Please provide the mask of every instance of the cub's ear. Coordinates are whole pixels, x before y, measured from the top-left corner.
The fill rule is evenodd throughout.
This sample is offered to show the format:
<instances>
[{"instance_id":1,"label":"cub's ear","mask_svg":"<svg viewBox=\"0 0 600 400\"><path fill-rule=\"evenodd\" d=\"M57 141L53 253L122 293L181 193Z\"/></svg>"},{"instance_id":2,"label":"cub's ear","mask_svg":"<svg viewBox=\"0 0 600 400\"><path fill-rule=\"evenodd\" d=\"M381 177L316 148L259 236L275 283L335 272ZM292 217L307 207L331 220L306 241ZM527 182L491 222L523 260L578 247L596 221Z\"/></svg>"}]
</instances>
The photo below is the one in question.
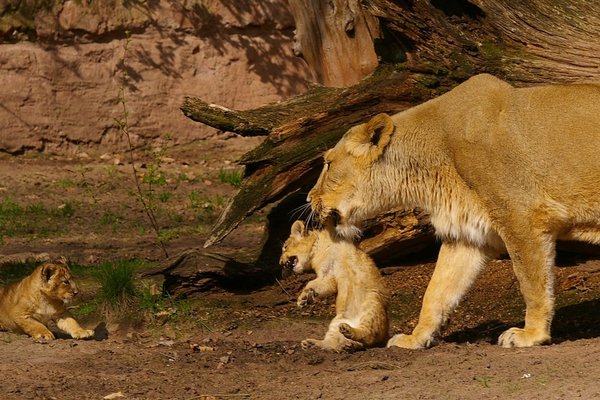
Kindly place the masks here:
<instances>
[{"instance_id":1,"label":"cub's ear","mask_svg":"<svg viewBox=\"0 0 600 400\"><path fill-rule=\"evenodd\" d=\"M50 264L46 264L42 267L41 274L42 280L47 281L45 282L49 281L56 271L56 266L52 264L48 263Z\"/></svg>"},{"instance_id":2,"label":"cub's ear","mask_svg":"<svg viewBox=\"0 0 600 400\"><path fill-rule=\"evenodd\" d=\"M349 131L348 144L346 149L353 155L357 157L368 157L370 161L374 161L379 157L390 142L395 126L390 116L384 113L372 117L367 123L354 127Z\"/></svg>"},{"instance_id":3,"label":"cub's ear","mask_svg":"<svg viewBox=\"0 0 600 400\"><path fill-rule=\"evenodd\" d=\"M305 233L305 226L303 222L299 220L297 220L292 224L291 231L291 236L297 238L301 238Z\"/></svg>"}]
</instances>

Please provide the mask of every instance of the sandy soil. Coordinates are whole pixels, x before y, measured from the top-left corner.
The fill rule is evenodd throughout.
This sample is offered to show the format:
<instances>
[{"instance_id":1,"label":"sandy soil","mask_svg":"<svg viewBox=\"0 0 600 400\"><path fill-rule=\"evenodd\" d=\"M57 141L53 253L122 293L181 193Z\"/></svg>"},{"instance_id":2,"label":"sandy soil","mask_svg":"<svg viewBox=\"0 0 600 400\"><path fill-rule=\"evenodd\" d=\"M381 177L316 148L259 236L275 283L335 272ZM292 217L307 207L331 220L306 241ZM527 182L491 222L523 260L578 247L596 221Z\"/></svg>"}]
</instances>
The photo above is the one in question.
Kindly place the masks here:
<instances>
[{"instance_id":1,"label":"sandy soil","mask_svg":"<svg viewBox=\"0 0 600 400\"><path fill-rule=\"evenodd\" d=\"M499 334L511 325L522 324L523 305L509 260L492 261L446 326L440 343L429 350L372 349L351 354L334 354L318 350L303 351L298 344L304 338L322 336L333 313L332 298L299 310L293 299L310 276L294 276L250 293L215 290L189 302L188 323L180 318L133 327L123 322L108 322L108 338L103 320L84 320L85 325L96 328L98 340L78 341L62 338L47 344L36 343L26 336L0 332L0 399L100 399L104 398L157 399L543 399L600 398L600 261L583 256L564 253L559 258L556 272L557 310L553 326L554 344L528 349L503 349L494 344ZM163 257L136 199L129 167L123 155L108 155L102 159L43 157L0 158L0 212L13 203L14 214L0 213L0 262L42 252L67 255L72 261L91 266L110 259L137 257L152 261ZM239 139L197 143L165 152L161 168L167 180L155 193L165 193L157 203L159 220L169 253L200 245L218 214L236 189L219 179L220 171L236 169L231 162L255 142ZM431 256L424 255L384 269L385 279L393 294L390 312L392 333L410 332L417 320L421 299L434 266ZM258 214L213 251L231 254L256 250L261 237L262 220Z\"/></svg>"}]
</instances>

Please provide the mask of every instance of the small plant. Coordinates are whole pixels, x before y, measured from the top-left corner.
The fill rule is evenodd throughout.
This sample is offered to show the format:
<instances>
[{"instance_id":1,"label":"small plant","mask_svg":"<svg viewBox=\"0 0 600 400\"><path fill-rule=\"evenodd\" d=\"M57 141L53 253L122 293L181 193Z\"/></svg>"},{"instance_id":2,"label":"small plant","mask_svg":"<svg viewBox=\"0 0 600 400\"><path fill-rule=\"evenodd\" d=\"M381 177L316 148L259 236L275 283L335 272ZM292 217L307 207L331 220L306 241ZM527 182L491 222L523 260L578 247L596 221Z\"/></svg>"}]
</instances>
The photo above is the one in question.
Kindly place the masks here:
<instances>
[{"instance_id":1,"label":"small plant","mask_svg":"<svg viewBox=\"0 0 600 400\"><path fill-rule=\"evenodd\" d=\"M156 217L154 199L154 187L166 183L164 175L160 172L161 158L163 149L154 153L154 162L147 166L147 172L142 180L147 186L146 192L142 187L138 174L133 153L134 149L130 132L130 127L128 121L129 112L127 106L126 91L126 87L129 77L126 67L126 59L131 41L130 31L126 30L125 33L126 38L123 50L123 55L119 62L120 67L123 68L122 79L118 94L118 102L121 106L122 110L122 114L120 118L115 118L114 120L117 126L127 141L128 148L128 152L132 169L132 173L137 192L137 196L143 208L155 234L158 243L162 249L165 257L169 256L164 242L161 237L159 224Z\"/></svg>"},{"instance_id":2,"label":"small plant","mask_svg":"<svg viewBox=\"0 0 600 400\"><path fill-rule=\"evenodd\" d=\"M122 260L114 262L108 262L100 265L97 270L97 278L100 284L100 288L99 295L100 299L114 306L119 305L123 303L127 304L136 294L134 282L135 273L141 263L139 260Z\"/></svg>"},{"instance_id":3,"label":"small plant","mask_svg":"<svg viewBox=\"0 0 600 400\"><path fill-rule=\"evenodd\" d=\"M158 200L159 198L160 202L165 203L171 198L172 194L173 193L167 192L160 192L158 195Z\"/></svg>"},{"instance_id":4,"label":"small plant","mask_svg":"<svg viewBox=\"0 0 600 400\"><path fill-rule=\"evenodd\" d=\"M5 197L0 204L0 216L5 218L10 217L14 217L22 215L24 211L22 207L9 197Z\"/></svg>"},{"instance_id":5,"label":"small plant","mask_svg":"<svg viewBox=\"0 0 600 400\"><path fill-rule=\"evenodd\" d=\"M76 183L72 180L68 178L62 178L56 181L56 186L60 188L68 189L76 187Z\"/></svg>"},{"instance_id":6,"label":"small plant","mask_svg":"<svg viewBox=\"0 0 600 400\"><path fill-rule=\"evenodd\" d=\"M65 218L70 217L74 214L75 210L75 208L74 204L70 202L66 202L60 206L59 207L60 214Z\"/></svg>"},{"instance_id":7,"label":"small plant","mask_svg":"<svg viewBox=\"0 0 600 400\"><path fill-rule=\"evenodd\" d=\"M219 174L220 182L229 184L235 187L240 187L242 179L242 175L241 171L235 170L230 170L220 169Z\"/></svg>"}]
</instances>

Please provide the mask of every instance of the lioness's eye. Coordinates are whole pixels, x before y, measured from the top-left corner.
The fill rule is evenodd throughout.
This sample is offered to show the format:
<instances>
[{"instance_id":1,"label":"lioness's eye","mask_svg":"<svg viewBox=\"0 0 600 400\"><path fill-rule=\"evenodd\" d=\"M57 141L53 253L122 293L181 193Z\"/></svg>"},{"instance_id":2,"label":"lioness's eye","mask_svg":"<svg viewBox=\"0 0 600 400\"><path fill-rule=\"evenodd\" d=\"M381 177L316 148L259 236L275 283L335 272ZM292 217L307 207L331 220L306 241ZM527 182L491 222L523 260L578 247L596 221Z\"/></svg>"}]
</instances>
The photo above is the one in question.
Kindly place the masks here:
<instances>
[{"instance_id":1,"label":"lioness's eye","mask_svg":"<svg viewBox=\"0 0 600 400\"><path fill-rule=\"evenodd\" d=\"M68 285L69 283L69 281L67 280L63 280L62 283L64 285Z\"/></svg>"}]
</instances>

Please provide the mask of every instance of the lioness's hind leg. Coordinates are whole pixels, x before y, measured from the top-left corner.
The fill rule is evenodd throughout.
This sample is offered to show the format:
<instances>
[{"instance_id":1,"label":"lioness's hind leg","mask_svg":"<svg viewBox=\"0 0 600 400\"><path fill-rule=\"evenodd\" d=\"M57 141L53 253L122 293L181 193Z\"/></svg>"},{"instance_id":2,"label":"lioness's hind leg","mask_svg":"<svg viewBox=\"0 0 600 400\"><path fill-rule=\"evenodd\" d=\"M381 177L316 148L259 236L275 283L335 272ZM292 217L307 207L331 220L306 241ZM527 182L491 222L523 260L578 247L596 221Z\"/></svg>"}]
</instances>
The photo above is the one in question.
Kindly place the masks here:
<instances>
[{"instance_id":1,"label":"lioness's hind leg","mask_svg":"<svg viewBox=\"0 0 600 400\"><path fill-rule=\"evenodd\" d=\"M395 346L405 348L414 349L428 347L433 343L435 336L478 275L482 267L493 253L490 249L481 248L458 242L445 242L441 246L436 266L425 293L418 323L411 335L397 334L388 341L387 347Z\"/></svg>"},{"instance_id":2,"label":"lioness's hind leg","mask_svg":"<svg viewBox=\"0 0 600 400\"><path fill-rule=\"evenodd\" d=\"M508 242L507 249L512 260L515 274L519 282L520 289L525 301L526 309L525 324L524 328L510 328L499 336L498 344L504 347L527 347L545 343L550 341L550 327L553 314L554 301L552 292L553 286L552 267L554 263L555 251L555 241L551 238L541 235L537 237L533 235L519 240L515 240L516 244Z\"/></svg>"}]
</instances>

